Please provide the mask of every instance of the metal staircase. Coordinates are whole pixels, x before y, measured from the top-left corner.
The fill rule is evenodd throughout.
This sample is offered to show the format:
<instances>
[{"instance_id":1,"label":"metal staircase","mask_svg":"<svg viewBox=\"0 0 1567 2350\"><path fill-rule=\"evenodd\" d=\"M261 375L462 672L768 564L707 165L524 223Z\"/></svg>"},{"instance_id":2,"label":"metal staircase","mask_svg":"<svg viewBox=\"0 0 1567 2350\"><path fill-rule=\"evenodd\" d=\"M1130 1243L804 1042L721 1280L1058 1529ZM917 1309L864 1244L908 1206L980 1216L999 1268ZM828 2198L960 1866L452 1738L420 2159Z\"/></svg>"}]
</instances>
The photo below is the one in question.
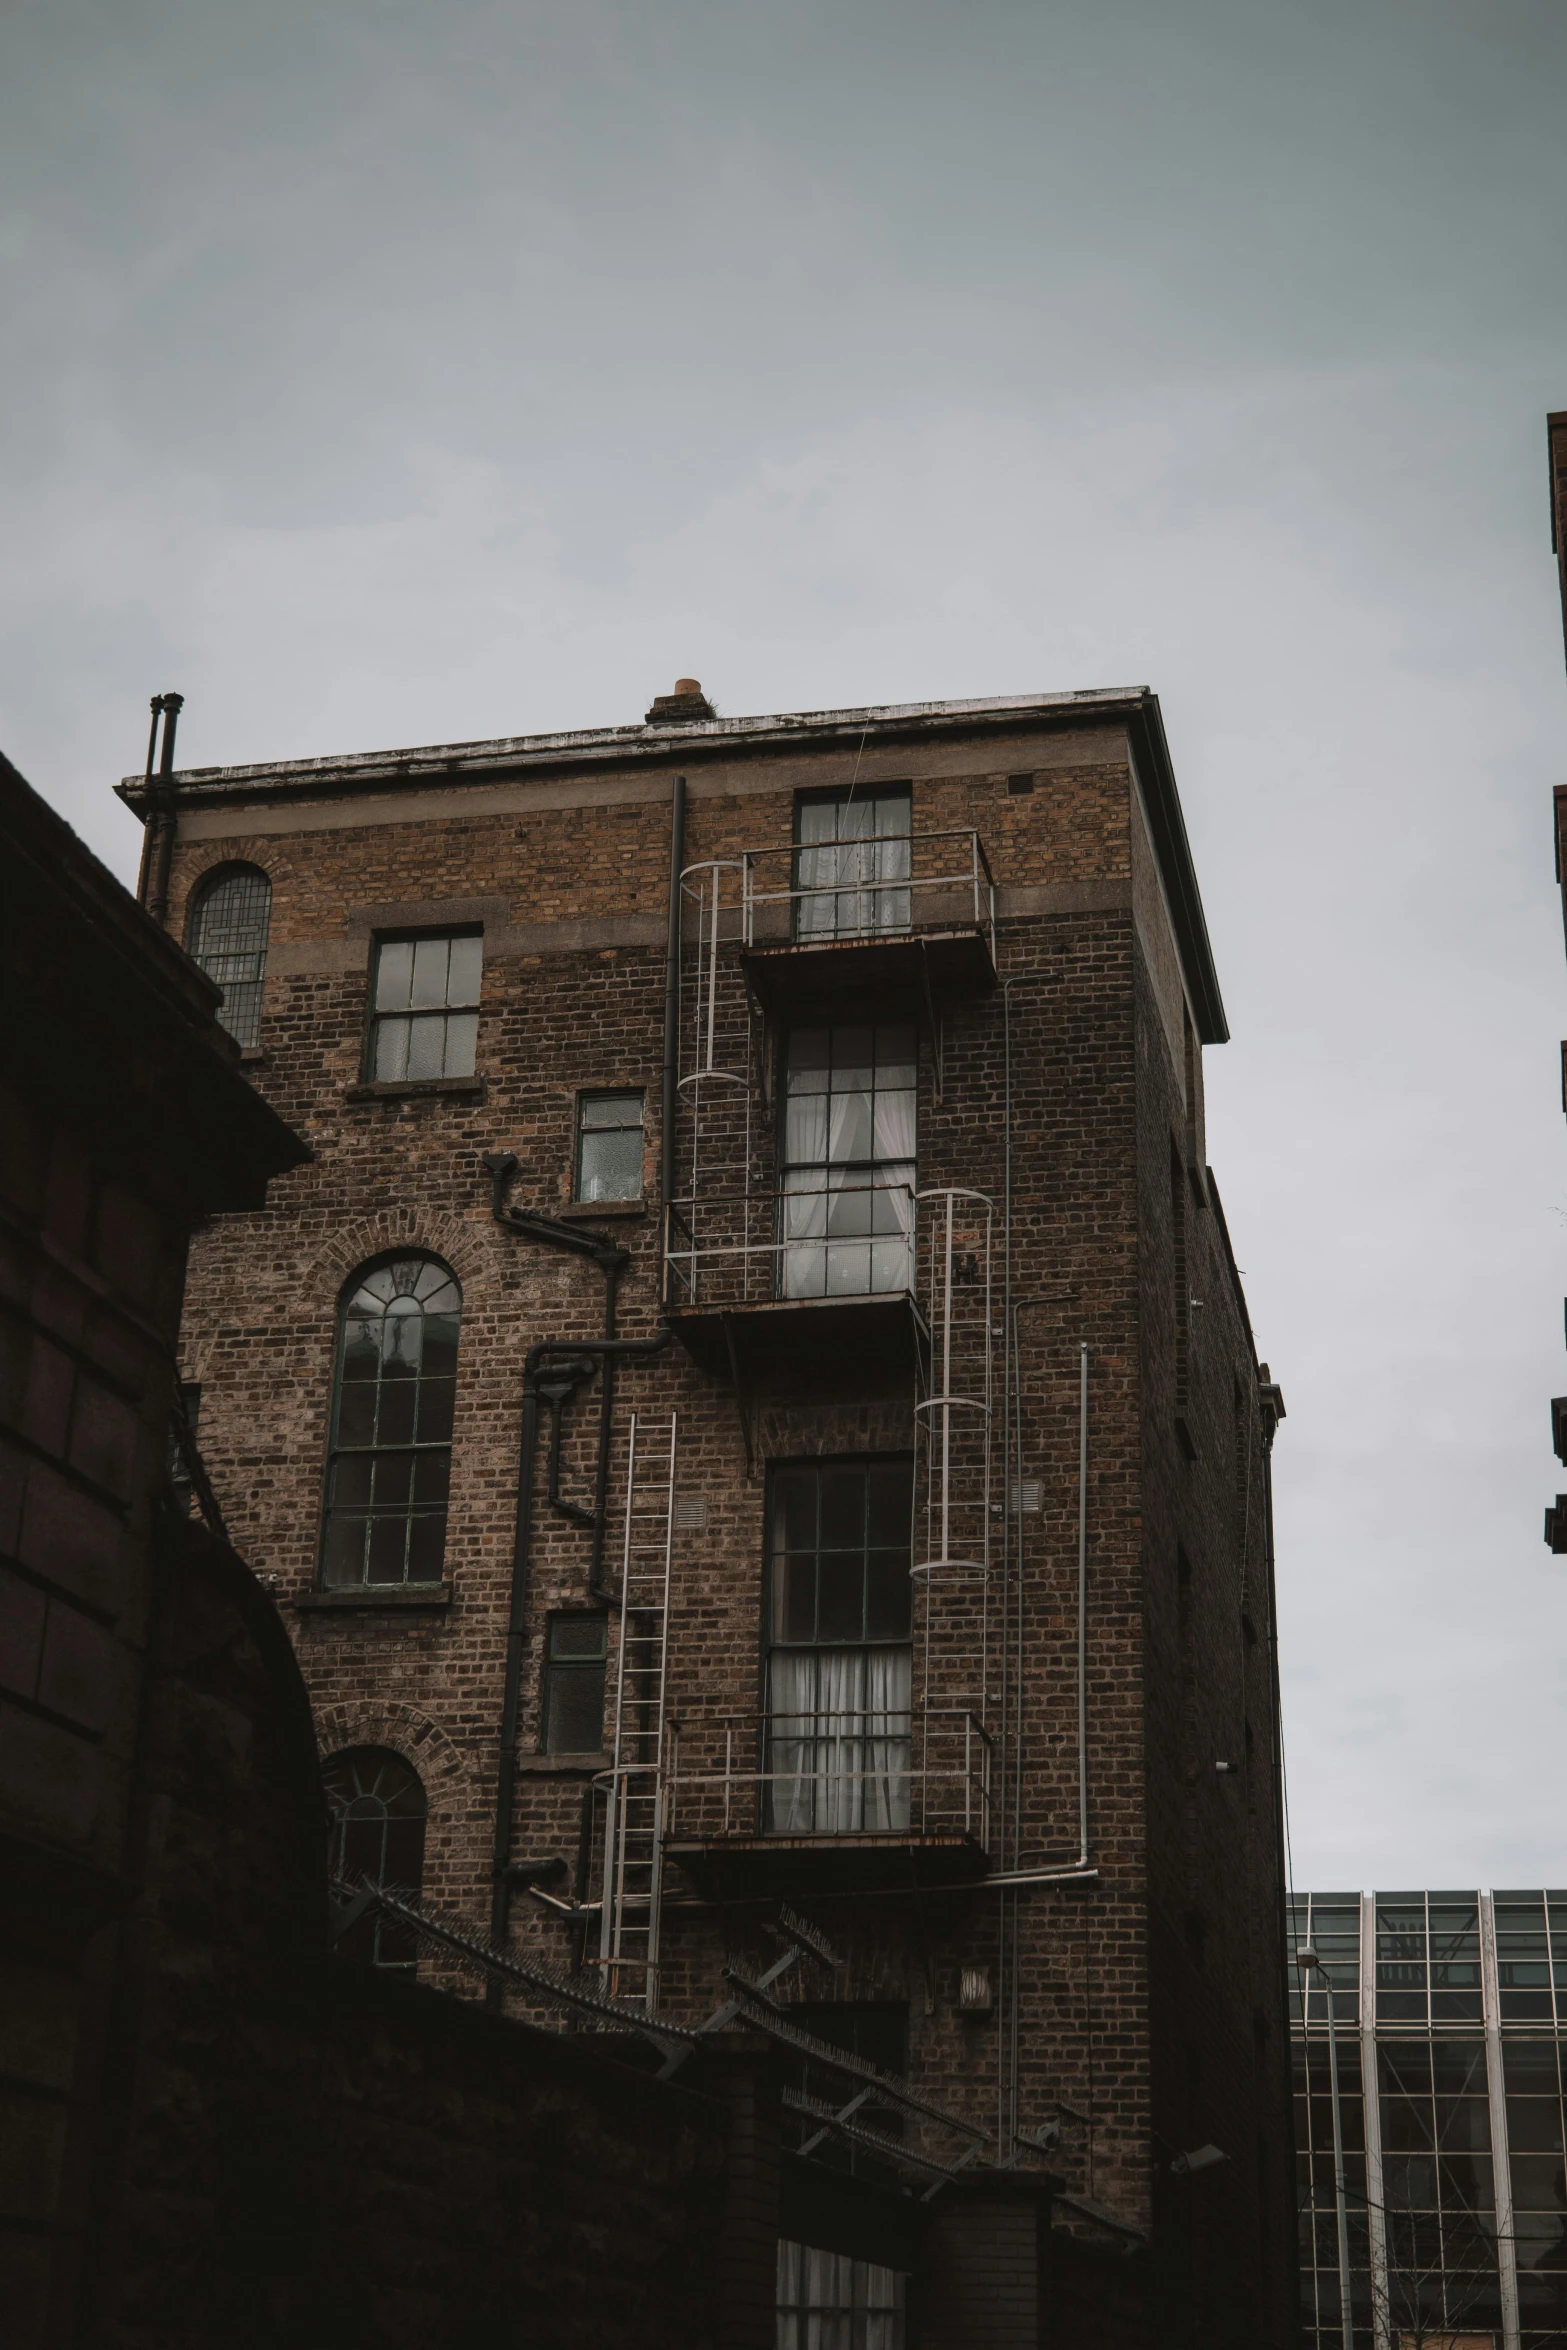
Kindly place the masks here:
<instances>
[{"instance_id":1,"label":"metal staircase","mask_svg":"<svg viewBox=\"0 0 1567 2350\"><path fill-rule=\"evenodd\" d=\"M664 1805L666 1674L678 1415L649 1424L632 1413L628 1444L613 1753L606 1808L600 1946L603 1995L643 2006L651 2014L657 2009Z\"/></svg>"}]
</instances>

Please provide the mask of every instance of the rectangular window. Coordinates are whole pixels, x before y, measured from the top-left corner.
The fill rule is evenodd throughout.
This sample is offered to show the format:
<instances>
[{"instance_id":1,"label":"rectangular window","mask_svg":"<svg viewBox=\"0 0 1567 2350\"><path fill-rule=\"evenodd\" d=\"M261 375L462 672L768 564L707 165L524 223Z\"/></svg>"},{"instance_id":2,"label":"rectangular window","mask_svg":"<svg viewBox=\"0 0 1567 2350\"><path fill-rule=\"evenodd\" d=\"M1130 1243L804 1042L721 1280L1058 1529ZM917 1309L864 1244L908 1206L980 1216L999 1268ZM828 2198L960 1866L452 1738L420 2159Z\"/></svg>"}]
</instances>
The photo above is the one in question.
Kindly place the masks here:
<instances>
[{"instance_id":1,"label":"rectangular window","mask_svg":"<svg viewBox=\"0 0 1567 2350\"><path fill-rule=\"evenodd\" d=\"M772 1470L769 1517L769 1650L765 1821L772 1833L791 1834L894 1831L910 1826L912 1718L911 1460L829 1461L779 1465Z\"/></svg>"},{"instance_id":2,"label":"rectangular window","mask_svg":"<svg viewBox=\"0 0 1567 2350\"><path fill-rule=\"evenodd\" d=\"M640 1200L643 1186L644 1095L639 1091L579 1094L575 1198L581 1202Z\"/></svg>"},{"instance_id":3,"label":"rectangular window","mask_svg":"<svg viewBox=\"0 0 1567 2350\"><path fill-rule=\"evenodd\" d=\"M917 1031L908 1023L795 1029L786 1042L784 1094L780 1293L791 1298L895 1292L912 1287L917 1118Z\"/></svg>"},{"instance_id":4,"label":"rectangular window","mask_svg":"<svg viewBox=\"0 0 1567 2350\"><path fill-rule=\"evenodd\" d=\"M801 799L797 804L794 894L796 936L802 939L848 938L909 929L911 918L911 793L906 787L858 796Z\"/></svg>"},{"instance_id":5,"label":"rectangular window","mask_svg":"<svg viewBox=\"0 0 1567 2350\"><path fill-rule=\"evenodd\" d=\"M557 1615L550 1620L544 1715L544 1750L551 1753L599 1753L603 1748L608 1619L602 1614Z\"/></svg>"},{"instance_id":6,"label":"rectangular window","mask_svg":"<svg viewBox=\"0 0 1567 2350\"><path fill-rule=\"evenodd\" d=\"M776 2350L905 2350L906 2276L889 2268L781 2239L778 2246Z\"/></svg>"},{"instance_id":7,"label":"rectangular window","mask_svg":"<svg viewBox=\"0 0 1567 2350\"><path fill-rule=\"evenodd\" d=\"M462 934L379 940L376 945L368 1074L372 1081L400 1081L466 1076L474 1074L482 964L482 934Z\"/></svg>"}]
</instances>

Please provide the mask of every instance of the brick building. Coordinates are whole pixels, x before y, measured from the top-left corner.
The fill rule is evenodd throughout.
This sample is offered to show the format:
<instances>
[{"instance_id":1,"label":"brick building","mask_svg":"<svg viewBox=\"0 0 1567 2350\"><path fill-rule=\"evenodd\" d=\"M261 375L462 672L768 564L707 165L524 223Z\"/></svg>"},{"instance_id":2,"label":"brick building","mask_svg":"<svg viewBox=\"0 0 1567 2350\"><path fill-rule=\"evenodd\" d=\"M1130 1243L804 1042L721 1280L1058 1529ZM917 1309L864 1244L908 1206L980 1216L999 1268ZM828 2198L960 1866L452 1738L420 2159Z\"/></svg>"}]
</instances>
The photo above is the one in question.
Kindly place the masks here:
<instances>
[{"instance_id":1,"label":"brick building","mask_svg":"<svg viewBox=\"0 0 1567 2350\"><path fill-rule=\"evenodd\" d=\"M1203 1139L1202 1059L1226 1025L1157 701L1132 691L720 720L689 679L632 727L133 779L121 791L148 823L144 894L218 981L253 1081L314 1152L259 1211L217 1216L194 1250L182 1359L210 1473L236 1539L283 1604L316 1713L342 1873L380 1875L543 1963L586 1963L621 2001L690 2026L724 2008L779 2051L793 2142L777 2221L780 2342L805 2341L808 2312L854 2308L854 2342L1285 2342L1294 2318L1269 1451L1282 1400L1256 1355ZM780 1904L804 1914L831 1954L775 1972ZM366 1953L406 1969L414 1949L383 1916Z\"/></svg>"}]
</instances>

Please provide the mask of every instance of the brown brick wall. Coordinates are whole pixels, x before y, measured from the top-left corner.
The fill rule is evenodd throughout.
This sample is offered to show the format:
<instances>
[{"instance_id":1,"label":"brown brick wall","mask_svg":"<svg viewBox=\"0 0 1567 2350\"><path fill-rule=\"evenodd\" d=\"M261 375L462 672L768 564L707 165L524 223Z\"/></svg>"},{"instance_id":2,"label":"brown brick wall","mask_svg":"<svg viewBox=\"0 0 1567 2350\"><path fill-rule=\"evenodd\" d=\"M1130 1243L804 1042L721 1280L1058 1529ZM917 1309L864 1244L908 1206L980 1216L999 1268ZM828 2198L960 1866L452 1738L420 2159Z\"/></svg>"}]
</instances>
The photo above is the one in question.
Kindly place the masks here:
<instances>
[{"instance_id":1,"label":"brown brick wall","mask_svg":"<svg viewBox=\"0 0 1567 2350\"><path fill-rule=\"evenodd\" d=\"M1012 989L1014 1291L1051 1300L1021 1317L1022 1476L1041 1484L1041 1509L1024 1518L1021 1862L1069 1865L1076 1848L1076 1568L1079 1345L1090 1348L1090 1884L1019 1891L1020 2119L1035 2125L1072 2105L1055 2160L1074 2189L1157 2236L1175 2292L1194 2291L1216 2343L1282 2339L1279 2278L1261 2278L1255 2205L1259 2132L1283 2196L1271 1712L1254 1357L1199 1165L1188 1205L1190 1459L1174 1425L1169 1153L1201 1129L1155 988L1147 904L1134 922L1132 784L1112 738L1060 768L1024 739L933 777L881 750L878 781L914 773L916 828L978 825L1003 892L1002 973L1035 974ZM267 986L258 1082L314 1144L316 1162L276 1187L266 1216L218 1219L197 1245L185 1338L187 1370L203 1382L203 1444L239 1544L290 1606L313 1585L337 1300L353 1267L395 1244L434 1249L465 1286L447 1606L429 1611L295 1611L291 1617L323 1744L385 1742L414 1759L432 1795L429 1894L476 1919L485 1913L525 1351L537 1338L598 1328L599 1276L494 1225L480 1153L518 1153L517 1201L555 1212L570 1195L574 1095L585 1084L647 1087L649 1193L655 1184L669 808L645 798L279 835L236 809L231 839L209 834L176 858L176 901L214 862L249 853L272 874L279 964ZM756 1706L766 1460L907 1444L913 1386L836 1360L751 1394L752 1475L735 1395L678 1349L620 1375L619 1414L681 1415L679 1491L705 1500L706 1527L678 1535L670 1697L685 1751L719 1752L719 1715ZM985 2120L995 2113L1001 2021L958 2014L962 1966L1003 1963L994 1892L859 1897L794 1887L846 1951L838 1995L907 2000L914 2078ZM362 1059L369 938L355 909L486 897L508 906L488 927L479 1061L484 1097L351 1101ZM940 1101L931 1037L920 1048L920 1180L1003 1192L1002 1013L994 996L946 1015ZM793 789L835 779L805 752L757 777L695 778L688 860L789 840ZM773 1956L754 1909L686 1905L666 1916L664 2000L699 2016L723 1996L721 1965ZM551 1608L586 1603L587 1537L550 1515L539 1493L520 1751L537 1749L540 1631ZM537 1760L521 1776L514 1856L575 1858L584 1776ZM658 1268L652 1220L614 1223L635 1261L621 1293L624 1334L655 1326ZM588 1495L596 1411L585 1401L568 1422L565 1490ZM1195 2129L1227 2146L1231 2169L1176 2183L1167 2166ZM513 1930L554 1957L566 1955L564 1930L520 1896ZM771 1110L753 1102L754 1163L767 1163ZM1202 2195L1229 2213L1201 2259ZM1010 795L1006 775L1038 764L1035 792ZM595 940L536 927L599 922ZM1233 1396L1243 1394L1240 1502ZM1176 1550L1192 1567L1183 1619Z\"/></svg>"}]
</instances>

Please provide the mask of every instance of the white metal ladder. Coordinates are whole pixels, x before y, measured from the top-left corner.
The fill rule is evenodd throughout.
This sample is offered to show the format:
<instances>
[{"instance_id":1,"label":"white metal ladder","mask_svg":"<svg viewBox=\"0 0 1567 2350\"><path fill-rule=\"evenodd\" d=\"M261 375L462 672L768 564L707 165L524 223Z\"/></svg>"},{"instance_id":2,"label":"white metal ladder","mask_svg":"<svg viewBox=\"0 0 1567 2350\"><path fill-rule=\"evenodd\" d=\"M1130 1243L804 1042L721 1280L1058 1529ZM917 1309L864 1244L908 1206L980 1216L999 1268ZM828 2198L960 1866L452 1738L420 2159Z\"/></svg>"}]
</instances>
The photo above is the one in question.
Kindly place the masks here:
<instances>
[{"instance_id":1,"label":"white metal ladder","mask_svg":"<svg viewBox=\"0 0 1567 2350\"><path fill-rule=\"evenodd\" d=\"M604 1993L657 2008L664 1803L664 1727L670 1572L673 1539L677 1414L670 1413L665 1443L660 1425L642 1428L633 1412L629 1431L613 1752L605 1820L600 1960Z\"/></svg>"}]
</instances>

